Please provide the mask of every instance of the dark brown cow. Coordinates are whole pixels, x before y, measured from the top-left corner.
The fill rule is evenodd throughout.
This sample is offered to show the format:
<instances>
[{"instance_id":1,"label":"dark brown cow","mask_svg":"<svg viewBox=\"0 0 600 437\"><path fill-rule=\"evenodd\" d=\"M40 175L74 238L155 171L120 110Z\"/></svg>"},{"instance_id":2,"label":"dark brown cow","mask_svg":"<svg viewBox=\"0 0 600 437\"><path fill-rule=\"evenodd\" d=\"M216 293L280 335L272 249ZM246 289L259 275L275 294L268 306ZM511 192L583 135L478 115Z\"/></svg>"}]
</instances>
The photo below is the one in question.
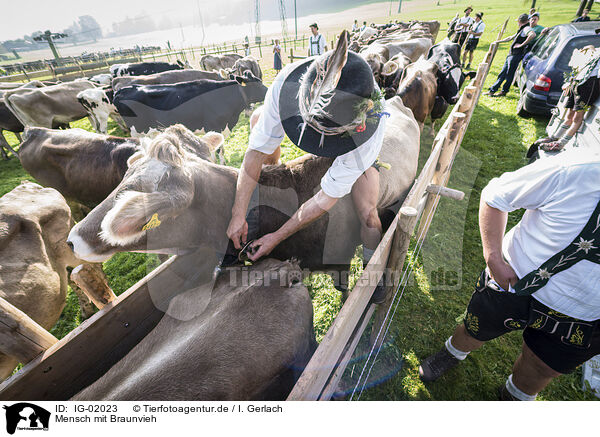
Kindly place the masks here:
<instances>
[{"instance_id":1,"label":"dark brown cow","mask_svg":"<svg viewBox=\"0 0 600 437\"><path fill-rule=\"evenodd\" d=\"M403 77L398 88L398 95L406 106L412 110L414 116L422 130L425 119L432 113L436 102L437 88L437 74L438 68L435 63L421 59L405 68Z\"/></svg>"},{"instance_id":2,"label":"dark brown cow","mask_svg":"<svg viewBox=\"0 0 600 437\"><path fill-rule=\"evenodd\" d=\"M235 275L223 274L213 283L210 268L206 273L205 284L179 294L170 303L165 315L156 327L121 360L96 382L76 395L72 400L163 400L201 400L205 401L226 400L284 400L315 349L312 303L307 288L301 283L301 273L297 264L266 259L248 269L249 284L245 284L239 269ZM200 264L205 258L205 254L199 257Z\"/></svg>"}]
</instances>

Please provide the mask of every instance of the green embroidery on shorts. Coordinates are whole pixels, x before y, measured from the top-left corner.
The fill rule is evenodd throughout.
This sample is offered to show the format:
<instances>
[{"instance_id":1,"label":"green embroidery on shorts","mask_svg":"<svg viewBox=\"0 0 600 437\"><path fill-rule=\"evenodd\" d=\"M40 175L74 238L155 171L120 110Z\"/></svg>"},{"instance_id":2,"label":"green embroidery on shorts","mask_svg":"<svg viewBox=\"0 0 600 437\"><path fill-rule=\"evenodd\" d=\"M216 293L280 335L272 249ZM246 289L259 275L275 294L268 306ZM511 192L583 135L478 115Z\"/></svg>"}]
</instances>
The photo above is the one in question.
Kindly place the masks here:
<instances>
[{"instance_id":1,"label":"green embroidery on shorts","mask_svg":"<svg viewBox=\"0 0 600 437\"><path fill-rule=\"evenodd\" d=\"M478 333L479 329L479 322L478 317L470 313L467 313L465 320L465 322L467 329L476 334Z\"/></svg>"},{"instance_id":2,"label":"green embroidery on shorts","mask_svg":"<svg viewBox=\"0 0 600 437\"><path fill-rule=\"evenodd\" d=\"M543 317L539 317L532 325L529 326L534 329L538 329L543 325L543 321L544 321Z\"/></svg>"},{"instance_id":3,"label":"green embroidery on shorts","mask_svg":"<svg viewBox=\"0 0 600 437\"><path fill-rule=\"evenodd\" d=\"M582 332L578 325L575 331L572 335L569 341L573 344L580 346L584 345L583 344L584 335L583 330Z\"/></svg>"}]
</instances>

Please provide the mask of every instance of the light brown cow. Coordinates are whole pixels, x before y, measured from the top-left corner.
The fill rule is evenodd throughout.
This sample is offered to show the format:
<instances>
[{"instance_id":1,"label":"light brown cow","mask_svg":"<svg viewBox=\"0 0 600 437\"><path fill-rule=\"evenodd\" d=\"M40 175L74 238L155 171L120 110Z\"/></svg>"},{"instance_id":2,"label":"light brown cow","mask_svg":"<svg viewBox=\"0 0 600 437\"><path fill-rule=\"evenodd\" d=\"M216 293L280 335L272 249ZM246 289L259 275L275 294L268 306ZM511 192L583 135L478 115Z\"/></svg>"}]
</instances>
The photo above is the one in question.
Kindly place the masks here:
<instances>
[{"instance_id":1,"label":"light brown cow","mask_svg":"<svg viewBox=\"0 0 600 437\"><path fill-rule=\"evenodd\" d=\"M86 89L95 88L95 84L86 80L81 80L33 89L18 89L5 92L4 99L7 106L24 126L35 126L53 128L63 126L87 116L87 112L77 99L77 94Z\"/></svg>"},{"instance_id":2,"label":"light brown cow","mask_svg":"<svg viewBox=\"0 0 600 437\"><path fill-rule=\"evenodd\" d=\"M117 77L112 80L112 88L115 93L120 89L126 86L137 84L142 85L171 84L203 79L218 80L222 79L220 75L216 72L190 69L189 69L183 70L172 70L154 74L142 76L129 76Z\"/></svg>"},{"instance_id":3,"label":"light brown cow","mask_svg":"<svg viewBox=\"0 0 600 437\"><path fill-rule=\"evenodd\" d=\"M214 282L209 268L202 285L179 294L170 302L165 315L154 329L121 360L97 381L76 395L72 400L259 400L284 400L317 346L314 338L312 303L307 289L301 282L301 273L296 263L266 259L247 269L249 280L245 284L240 270L222 275ZM199 262L204 261L206 256L198 255Z\"/></svg>"},{"instance_id":4,"label":"light brown cow","mask_svg":"<svg viewBox=\"0 0 600 437\"><path fill-rule=\"evenodd\" d=\"M154 139L135 162L130 158L130 167L120 186L104 201L72 229L69 240L78 256L87 260L102 261L121 251L149 251L171 254L201 246L210 247L224 254L229 243L225 232L231 215L238 170L197 159L185 152L182 144L164 133ZM346 272L360 238L360 224L350 196L345 196L324 216L280 244L270 255L283 260L296 257L308 269L332 269ZM256 236L263 235L279 228L306 201L314 195L319 186L321 178L331 165L331 159L306 155L283 165L265 167L261 174L258 197L260 204L252 208L251 214L259 214ZM415 177L419 150L419 128L411 112L398 97L386 101L386 110L390 115L387 119L380 160L391 165L390 169L380 171L380 195L378 205L382 210L390 207L405 196ZM154 223L159 225L149 229L145 225L155 216Z\"/></svg>"},{"instance_id":5,"label":"light brown cow","mask_svg":"<svg viewBox=\"0 0 600 437\"><path fill-rule=\"evenodd\" d=\"M227 69L232 68L237 60L242 59L242 55L231 53L229 54L214 55L210 54L204 55L201 58L199 63L202 69L206 71L218 71L221 69Z\"/></svg>"},{"instance_id":6,"label":"light brown cow","mask_svg":"<svg viewBox=\"0 0 600 437\"><path fill-rule=\"evenodd\" d=\"M399 42L393 42L385 44L389 51L389 57L391 58L400 53L401 53L408 57L413 62L417 61L417 59L423 55L426 55L432 46L432 41L428 38L417 38Z\"/></svg>"},{"instance_id":7,"label":"light brown cow","mask_svg":"<svg viewBox=\"0 0 600 437\"><path fill-rule=\"evenodd\" d=\"M59 318L66 301L68 279L66 267L81 264L66 244L66 239L72 224L70 209L62 196L55 190L29 182L25 182L0 198L0 296L25 313L45 329L51 329ZM9 376L18 363L16 359L0 353L0 380Z\"/></svg>"}]
</instances>

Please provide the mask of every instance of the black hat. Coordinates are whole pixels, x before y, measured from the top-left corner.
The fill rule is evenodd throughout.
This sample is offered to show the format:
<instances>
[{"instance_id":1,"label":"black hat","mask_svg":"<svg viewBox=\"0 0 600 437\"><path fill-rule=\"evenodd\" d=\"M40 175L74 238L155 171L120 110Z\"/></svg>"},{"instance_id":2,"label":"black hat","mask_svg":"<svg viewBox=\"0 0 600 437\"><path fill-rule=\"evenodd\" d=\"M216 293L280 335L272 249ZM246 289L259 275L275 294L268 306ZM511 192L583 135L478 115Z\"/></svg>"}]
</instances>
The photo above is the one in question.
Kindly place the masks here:
<instances>
[{"instance_id":1,"label":"black hat","mask_svg":"<svg viewBox=\"0 0 600 437\"><path fill-rule=\"evenodd\" d=\"M469 10L473 11L473 7L472 6L468 6L463 12L465 12L466 14L467 10Z\"/></svg>"},{"instance_id":2,"label":"black hat","mask_svg":"<svg viewBox=\"0 0 600 437\"><path fill-rule=\"evenodd\" d=\"M325 157L335 157L353 150L370 139L378 127L381 114L377 114L382 104L381 95L376 87L371 69L364 59L355 53L347 49L347 31L343 31L339 38L336 49L317 57L312 57L298 63L284 80L280 93L279 110L282 125L287 135L294 144L306 152Z\"/></svg>"},{"instance_id":3,"label":"black hat","mask_svg":"<svg viewBox=\"0 0 600 437\"><path fill-rule=\"evenodd\" d=\"M540 15L538 12L536 12L532 13L530 16L529 14L529 19L531 19L533 17L538 17L539 19Z\"/></svg>"},{"instance_id":4,"label":"black hat","mask_svg":"<svg viewBox=\"0 0 600 437\"><path fill-rule=\"evenodd\" d=\"M475 15L481 19L482 19L483 15L484 15L483 12L477 12Z\"/></svg>"},{"instance_id":5,"label":"black hat","mask_svg":"<svg viewBox=\"0 0 600 437\"><path fill-rule=\"evenodd\" d=\"M318 25L316 23L312 23L309 27L313 27L317 29L318 31Z\"/></svg>"}]
</instances>

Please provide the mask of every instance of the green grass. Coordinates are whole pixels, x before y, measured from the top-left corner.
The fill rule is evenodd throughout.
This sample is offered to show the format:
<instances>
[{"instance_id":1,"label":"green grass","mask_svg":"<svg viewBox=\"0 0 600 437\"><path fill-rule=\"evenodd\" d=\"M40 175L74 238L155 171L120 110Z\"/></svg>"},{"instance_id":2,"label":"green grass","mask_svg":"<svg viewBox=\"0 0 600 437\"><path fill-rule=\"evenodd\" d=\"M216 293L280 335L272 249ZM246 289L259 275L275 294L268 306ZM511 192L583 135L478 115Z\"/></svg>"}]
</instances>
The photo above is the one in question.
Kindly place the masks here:
<instances>
[{"instance_id":1,"label":"green grass","mask_svg":"<svg viewBox=\"0 0 600 437\"><path fill-rule=\"evenodd\" d=\"M470 355L464 363L434 384L422 384L417 375L419 360L438 350L462 317L477 277L484 264L479 236L477 215L480 192L490 179L525 164L524 155L529 144L543 133L547 120L540 118L521 118L514 115L518 94L513 89L506 98L496 99L482 96L455 162L448 186L465 191L466 199L460 202L443 199L440 203L425 244L416 257L414 241L408 258L415 261L415 273L404 293L393 320L386 346L374 369L374 380L385 381L365 391L360 399L369 400L478 400L495 399L497 388L511 371L512 364L520 351L521 338L519 333L513 333L492 341ZM445 23L469 4L485 13L486 31L475 54L473 65L480 63L507 15L511 17L508 33L516 31L515 17L530 6L521 0L452 1L443 0L441 6L411 15L406 14L387 16L388 4L383 5L381 18L370 21L381 22L390 19L438 19L445 28ZM341 307L341 294L332 287L331 280L323 275L312 275L306 282L313 300L315 329L318 341L322 339ZM158 265L157 256L125 253L116 255L104 265L111 286L118 295ZM597 399L580 390L581 371L552 382L538 397L545 400L564 400ZM570 21L579 2L574 0L540 0L541 25L551 25ZM248 117L243 114L226 143L225 159L228 165L240 167L248 141ZM6 193L24 179L31 179L15 160L0 162L0 194ZM70 292L65 310L52 332L60 338L80 323L76 296ZM494 81L502 66L508 47L505 43L499 51L486 82L487 87ZM270 84L275 76L271 54L265 51L261 61L265 83ZM348 367L346 386L352 388L362 369L361 358ZM286 161L304 153L286 139L282 145L282 160ZM431 137L425 132L422 137L420 163L422 167L431 148ZM352 266L351 285L361 273L361 251L359 247ZM80 120L71 126L92 130L87 120ZM510 215L508 226L512 226L521 218L519 213ZM123 133L111 122L109 131L117 136ZM359 346L359 352L368 351L365 338ZM445 272L445 282L440 280L440 271ZM10 135L9 141L16 146L16 139Z\"/></svg>"}]
</instances>

